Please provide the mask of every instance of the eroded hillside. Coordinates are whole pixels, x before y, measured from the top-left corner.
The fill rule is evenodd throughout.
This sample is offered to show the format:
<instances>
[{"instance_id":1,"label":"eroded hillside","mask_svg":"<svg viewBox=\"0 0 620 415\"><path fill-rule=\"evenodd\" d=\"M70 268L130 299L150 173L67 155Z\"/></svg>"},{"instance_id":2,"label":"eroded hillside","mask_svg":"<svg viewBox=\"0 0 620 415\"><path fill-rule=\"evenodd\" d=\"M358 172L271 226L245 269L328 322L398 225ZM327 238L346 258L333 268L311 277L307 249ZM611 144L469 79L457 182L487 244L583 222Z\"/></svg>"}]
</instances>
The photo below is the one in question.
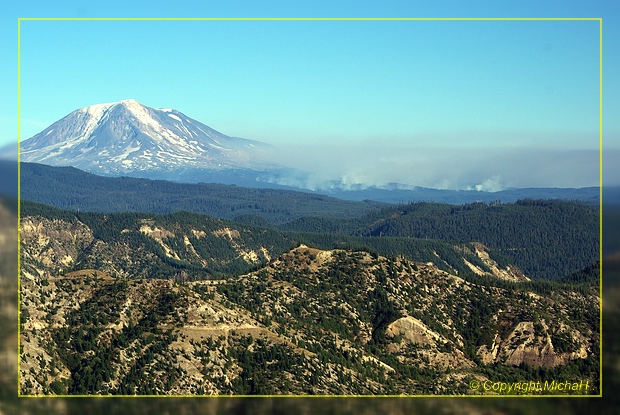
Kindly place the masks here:
<instances>
[{"instance_id":1,"label":"eroded hillside","mask_svg":"<svg viewBox=\"0 0 620 415\"><path fill-rule=\"evenodd\" d=\"M468 388L471 380L494 380L507 375L515 379L588 379L593 394L598 384L598 301L596 287L575 289L567 285L503 280L492 276L455 275L437 268L432 262L414 262L401 257L387 257L365 251L312 249L302 245L270 260L256 271L224 280L178 281L170 279L136 278L94 269L22 277L21 386L22 394L329 394L449 394L476 393ZM150 237L164 238L166 233L149 224ZM218 237L234 241L237 233L220 229ZM71 254L61 250L55 258Z\"/></svg>"},{"instance_id":2,"label":"eroded hillside","mask_svg":"<svg viewBox=\"0 0 620 415\"><path fill-rule=\"evenodd\" d=\"M273 230L252 228L195 214L181 213L162 216L134 213L108 215L92 213L79 214L57 210L43 205L24 204L21 222L21 255L23 267L22 277L28 279L44 278L74 270L93 268L114 276L137 278L175 278L179 280L216 278L232 274L246 272L285 251L293 245L293 240Z\"/></svg>"}]
</instances>

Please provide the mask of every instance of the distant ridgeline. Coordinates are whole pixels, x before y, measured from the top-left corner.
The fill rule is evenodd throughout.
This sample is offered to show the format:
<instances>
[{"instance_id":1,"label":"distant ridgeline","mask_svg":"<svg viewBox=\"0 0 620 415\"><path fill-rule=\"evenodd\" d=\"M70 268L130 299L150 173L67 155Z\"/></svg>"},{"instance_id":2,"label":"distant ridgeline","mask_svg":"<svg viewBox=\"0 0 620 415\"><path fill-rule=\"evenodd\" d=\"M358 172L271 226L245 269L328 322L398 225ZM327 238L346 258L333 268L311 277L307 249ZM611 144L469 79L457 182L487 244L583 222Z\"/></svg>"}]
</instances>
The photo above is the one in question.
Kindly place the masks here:
<instances>
[{"instance_id":1,"label":"distant ridgeline","mask_svg":"<svg viewBox=\"0 0 620 415\"><path fill-rule=\"evenodd\" d=\"M577 200L591 206L598 206L599 188L569 189L513 189L495 193L474 191L457 191L417 188L410 190L371 189L350 191L333 191L328 195L297 189L282 189L264 188L260 182L254 181L255 185L246 180L248 187L220 184L221 174L215 176L210 172L204 172L203 183L186 183L125 177L104 177L88 173L72 167L57 167L21 162L21 198L47 204L63 209L109 213L135 211L164 214L179 211L188 211L225 219L256 221L260 224L283 224L303 217L314 216L326 216L344 218L359 217L390 204L412 201L430 201L460 205L477 202L496 203L499 199L504 203L525 199ZM16 180L16 168L14 163L10 167ZM226 170L230 175L242 174L238 171Z\"/></svg>"},{"instance_id":2,"label":"distant ridgeline","mask_svg":"<svg viewBox=\"0 0 620 415\"><path fill-rule=\"evenodd\" d=\"M161 214L183 211L199 213L222 219L244 218L260 225L285 223L308 215L344 218L358 217L387 205L371 201L359 202L342 200L323 195L293 191L258 188L251 188L211 183L177 183L168 181L123 177L104 177L84 172L72 167L55 167L30 163L21 163L21 198L69 210L110 213L117 212L147 212Z\"/></svg>"}]
</instances>

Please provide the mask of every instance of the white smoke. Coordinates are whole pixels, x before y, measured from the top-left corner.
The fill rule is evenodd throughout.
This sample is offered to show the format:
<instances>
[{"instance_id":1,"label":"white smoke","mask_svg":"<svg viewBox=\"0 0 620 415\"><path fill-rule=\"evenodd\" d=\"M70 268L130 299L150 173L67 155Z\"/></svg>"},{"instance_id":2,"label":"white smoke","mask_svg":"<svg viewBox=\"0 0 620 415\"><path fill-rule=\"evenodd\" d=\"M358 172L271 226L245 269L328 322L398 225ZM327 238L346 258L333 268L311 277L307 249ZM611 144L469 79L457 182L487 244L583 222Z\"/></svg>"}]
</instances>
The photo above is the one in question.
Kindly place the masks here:
<instances>
[{"instance_id":1,"label":"white smoke","mask_svg":"<svg viewBox=\"0 0 620 415\"><path fill-rule=\"evenodd\" d=\"M485 180L481 183L476 185L474 188L478 191L493 192L497 192L503 190L504 188L501 183L501 178L498 176L494 176Z\"/></svg>"},{"instance_id":2,"label":"white smoke","mask_svg":"<svg viewBox=\"0 0 620 415\"><path fill-rule=\"evenodd\" d=\"M297 170L297 174L274 177L272 181L285 185L315 190L337 187L341 189L361 189L372 186L380 187L396 183L411 187L417 186L441 189L460 190L476 190L494 192L508 188L541 187L578 187L597 186L599 182L599 150L546 150L526 148L509 149L501 148L490 149L413 147L327 146L305 146L278 148L274 153L274 162Z\"/></svg>"}]
</instances>

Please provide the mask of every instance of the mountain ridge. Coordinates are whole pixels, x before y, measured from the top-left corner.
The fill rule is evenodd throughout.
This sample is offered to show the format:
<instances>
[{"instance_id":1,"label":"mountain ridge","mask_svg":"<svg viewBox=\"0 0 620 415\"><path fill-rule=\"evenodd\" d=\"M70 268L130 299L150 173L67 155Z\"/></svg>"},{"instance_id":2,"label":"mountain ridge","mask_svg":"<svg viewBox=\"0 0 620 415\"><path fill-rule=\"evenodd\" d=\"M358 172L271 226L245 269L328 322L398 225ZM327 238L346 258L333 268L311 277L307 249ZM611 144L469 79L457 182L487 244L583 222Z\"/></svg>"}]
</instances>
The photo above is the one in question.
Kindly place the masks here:
<instances>
[{"instance_id":1,"label":"mountain ridge","mask_svg":"<svg viewBox=\"0 0 620 415\"><path fill-rule=\"evenodd\" d=\"M159 215L144 213L117 213L109 214L67 211L32 202L23 202L21 211L22 259L22 272L31 279L63 270L78 270L84 267L94 267L112 275L143 277L180 273L191 279L210 278L250 271L255 266L266 263L292 246L306 244L328 250L339 245L347 249L367 250L388 255L396 248L390 246L373 248L373 239L349 237L283 232L273 229L247 225L187 212ZM515 267L509 272L505 258L494 253L489 257L487 248L480 244L419 240L401 237L396 243L404 243L408 249L397 248L402 254L423 262L434 261L440 269L464 274L475 269L483 274L503 279L508 275L514 280L527 280ZM155 267L161 270L155 273Z\"/></svg>"}]
</instances>

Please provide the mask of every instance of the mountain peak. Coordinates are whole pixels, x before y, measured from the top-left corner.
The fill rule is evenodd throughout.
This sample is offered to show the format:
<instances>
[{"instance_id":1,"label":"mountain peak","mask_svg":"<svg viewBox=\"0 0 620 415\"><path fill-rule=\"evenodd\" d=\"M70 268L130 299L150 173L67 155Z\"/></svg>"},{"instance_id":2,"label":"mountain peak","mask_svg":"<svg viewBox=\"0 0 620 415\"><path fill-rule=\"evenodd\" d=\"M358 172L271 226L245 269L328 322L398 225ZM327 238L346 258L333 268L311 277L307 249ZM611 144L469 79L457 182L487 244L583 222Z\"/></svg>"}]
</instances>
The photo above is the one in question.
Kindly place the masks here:
<instances>
[{"instance_id":1,"label":"mountain peak","mask_svg":"<svg viewBox=\"0 0 620 415\"><path fill-rule=\"evenodd\" d=\"M96 118L100 118L103 114L106 111L119 106L128 109L128 110L140 108L147 108L142 104L134 99L126 99L115 102L98 104L95 104L78 109L73 112L80 113L85 113L90 115Z\"/></svg>"},{"instance_id":2,"label":"mountain peak","mask_svg":"<svg viewBox=\"0 0 620 415\"><path fill-rule=\"evenodd\" d=\"M144 105L134 99L125 99L117 102L91 105L74 111L33 137L21 143L22 161L34 162L58 166L71 166L94 173L115 175L136 174L143 172L168 172L189 168L196 169L259 168L261 152L269 146L260 142L227 136L173 109L155 109Z\"/></svg>"},{"instance_id":3,"label":"mountain peak","mask_svg":"<svg viewBox=\"0 0 620 415\"><path fill-rule=\"evenodd\" d=\"M122 100L115 104L121 106L125 108L130 111L145 112L147 112L149 108L141 103L134 99L125 99L127 100Z\"/></svg>"},{"instance_id":4,"label":"mountain peak","mask_svg":"<svg viewBox=\"0 0 620 415\"><path fill-rule=\"evenodd\" d=\"M138 105L142 106L143 105L136 100L134 99L124 99L126 100L121 100L118 102L119 104L128 105Z\"/></svg>"}]
</instances>

